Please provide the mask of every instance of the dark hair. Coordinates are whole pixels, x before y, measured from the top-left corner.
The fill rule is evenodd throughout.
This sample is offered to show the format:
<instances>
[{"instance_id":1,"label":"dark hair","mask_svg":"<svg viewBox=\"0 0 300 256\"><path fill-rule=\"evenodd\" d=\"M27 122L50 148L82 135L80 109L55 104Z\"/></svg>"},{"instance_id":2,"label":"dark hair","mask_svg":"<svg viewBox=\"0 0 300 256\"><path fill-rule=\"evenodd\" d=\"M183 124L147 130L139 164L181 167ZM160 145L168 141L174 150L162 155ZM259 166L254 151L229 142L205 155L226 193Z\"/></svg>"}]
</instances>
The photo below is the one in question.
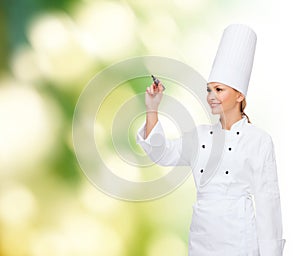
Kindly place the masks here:
<instances>
[{"instance_id":1,"label":"dark hair","mask_svg":"<svg viewBox=\"0 0 300 256\"><path fill-rule=\"evenodd\" d=\"M250 123L251 123L249 118L245 112L244 111L245 108L247 104L246 101L245 97L244 99L241 103L241 113L243 117L244 115L247 119L249 124Z\"/></svg>"}]
</instances>

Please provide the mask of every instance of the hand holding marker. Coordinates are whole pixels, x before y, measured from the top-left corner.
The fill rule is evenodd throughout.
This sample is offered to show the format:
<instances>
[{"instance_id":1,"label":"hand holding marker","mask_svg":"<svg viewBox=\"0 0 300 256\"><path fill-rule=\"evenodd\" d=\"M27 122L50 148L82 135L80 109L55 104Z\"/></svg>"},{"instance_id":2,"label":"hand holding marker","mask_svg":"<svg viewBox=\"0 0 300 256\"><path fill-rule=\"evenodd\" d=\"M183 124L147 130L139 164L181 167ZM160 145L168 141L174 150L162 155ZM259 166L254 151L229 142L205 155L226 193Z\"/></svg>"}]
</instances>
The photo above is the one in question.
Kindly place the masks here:
<instances>
[{"instance_id":1,"label":"hand holding marker","mask_svg":"<svg viewBox=\"0 0 300 256\"><path fill-rule=\"evenodd\" d=\"M154 83L155 83L155 84L157 88L160 82L160 80L155 77L156 76L151 75L152 78ZM165 88L163 84L161 84L163 88L163 92L165 89Z\"/></svg>"},{"instance_id":2,"label":"hand holding marker","mask_svg":"<svg viewBox=\"0 0 300 256\"><path fill-rule=\"evenodd\" d=\"M157 78L152 75L153 83L152 82L151 86L147 87L145 97L145 103L147 111L148 112L157 112L158 108L162 98L163 94L162 92L166 89L165 88L162 84ZM156 116L155 119L154 121L156 121Z\"/></svg>"}]
</instances>

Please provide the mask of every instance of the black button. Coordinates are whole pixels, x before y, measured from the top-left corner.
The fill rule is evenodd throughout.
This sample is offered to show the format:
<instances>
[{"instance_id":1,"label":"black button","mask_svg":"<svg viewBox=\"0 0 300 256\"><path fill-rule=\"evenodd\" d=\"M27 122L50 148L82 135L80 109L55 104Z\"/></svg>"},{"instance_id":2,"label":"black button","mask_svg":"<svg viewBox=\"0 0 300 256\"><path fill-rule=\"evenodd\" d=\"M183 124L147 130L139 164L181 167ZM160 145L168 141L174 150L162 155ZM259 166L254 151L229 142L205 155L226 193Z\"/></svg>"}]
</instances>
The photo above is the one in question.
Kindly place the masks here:
<instances>
[{"instance_id":1,"label":"black button","mask_svg":"<svg viewBox=\"0 0 300 256\"><path fill-rule=\"evenodd\" d=\"M205 148L205 145L202 145L202 148Z\"/></svg>"},{"instance_id":2,"label":"black button","mask_svg":"<svg viewBox=\"0 0 300 256\"><path fill-rule=\"evenodd\" d=\"M210 134L213 134L213 131L210 131Z\"/></svg>"},{"instance_id":3,"label":"black button","mask_svg":"<svg viewBox=\"0 0 300 256\"><path fill-rule=\"evenodd\" d=\"M239 135L239 132L236 132L237 135Z\"/></svg>"},{"instance_id":4,"label":"black button","mask_svg":"<svg viewBox=\"0 0 300 256\"><path fill-rule=\"evenodd\" d=\"M233 149L230 147L227 149L230 151Z\"/></svg>"},{"instance_id":5,"label":"black button","mask_svg":"<svg viewBox=\"0 0 300 256\"><path fill-rule=\"evenodd\" d=\"M200 172L203 173L203 169L201 169Z\"/></svg>"},{"instance_id":6,"label":"black button","mask_svg":"<svg viewBox=\"0 0 300 256\"><path fill-rule=\"evenodd\" d=\"M230 172L226 171L225 174L228 174Z\"/></svg>"}]
</instances>

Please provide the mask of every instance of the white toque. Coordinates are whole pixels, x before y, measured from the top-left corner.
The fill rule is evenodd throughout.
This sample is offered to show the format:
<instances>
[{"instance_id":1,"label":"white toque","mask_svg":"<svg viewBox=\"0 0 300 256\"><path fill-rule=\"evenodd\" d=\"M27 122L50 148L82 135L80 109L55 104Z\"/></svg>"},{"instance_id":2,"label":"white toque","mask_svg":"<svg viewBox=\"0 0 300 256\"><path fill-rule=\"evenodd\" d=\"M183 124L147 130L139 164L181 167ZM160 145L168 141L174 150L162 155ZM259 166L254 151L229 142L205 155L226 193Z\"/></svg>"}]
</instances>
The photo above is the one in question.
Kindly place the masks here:
<instances>
[{"instance_id":1,"label":"white toque","mask_svg":"<svg viewBox=\"0 0 300 256\"><path fill-rule=\"evenodd\" d=\"M217 82L222 83L231 87L241 92L246 97L253 64L257 37L255 32L249 27L245 25L239 24L231 24L224 30L214 62L209 76L208 83L213 82Z\"/></svg>"}]
</instances>

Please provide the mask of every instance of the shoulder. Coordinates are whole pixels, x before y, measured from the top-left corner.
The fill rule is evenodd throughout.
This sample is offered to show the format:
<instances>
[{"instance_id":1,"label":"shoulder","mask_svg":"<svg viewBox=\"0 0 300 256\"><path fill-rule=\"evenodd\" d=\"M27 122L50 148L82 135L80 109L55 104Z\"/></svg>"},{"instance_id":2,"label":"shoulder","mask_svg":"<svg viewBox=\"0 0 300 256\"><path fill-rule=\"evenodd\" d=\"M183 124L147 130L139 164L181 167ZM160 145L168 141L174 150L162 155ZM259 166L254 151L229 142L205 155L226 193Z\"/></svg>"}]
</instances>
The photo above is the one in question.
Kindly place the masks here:
<instances>
[{"instance_id":1,"label":"shoulder","mask_svg":"<svg viewBox=\"0 0 300 256\"><path fill-rule=\"evenodd\" d=\"M257 125L250 123L246 123L245 126L245 130L250 133L253 134L258 135L256 136L266 137L270 136L268 132L260 127L257 126Z\"/></svg>"},{"instance_id":2,"label":"shoulder","mask_svg":"<svg viewBox=\"0 0 300 256\"><path fill-rule=\"evenodd\" d=\"M250 138L254 140L259 140L262 144L262 146L269 146L273 144L272 136L265 130L251 123L246 123L245 126L245 131L249 137Z\"/></svg>"}]
</instances>

